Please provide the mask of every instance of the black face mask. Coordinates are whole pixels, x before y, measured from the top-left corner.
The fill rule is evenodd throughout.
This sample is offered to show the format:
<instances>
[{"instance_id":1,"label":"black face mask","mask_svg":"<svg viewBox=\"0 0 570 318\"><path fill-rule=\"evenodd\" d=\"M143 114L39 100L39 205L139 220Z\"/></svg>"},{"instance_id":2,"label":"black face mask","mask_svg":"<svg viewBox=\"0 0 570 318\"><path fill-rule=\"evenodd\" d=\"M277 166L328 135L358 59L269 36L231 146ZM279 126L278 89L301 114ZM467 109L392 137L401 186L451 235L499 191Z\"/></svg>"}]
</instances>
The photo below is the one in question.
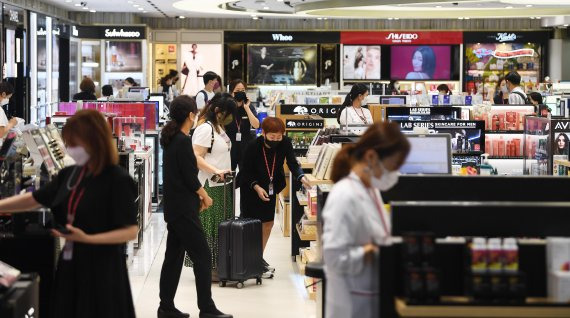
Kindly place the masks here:
<instances>
[{"instance_id":1,"label":"black face mask","mask_svg":"<svg viewBox=\"0 0 570 318\"><path fill-rule=\"evenodd\" d=\"M274 149L281 143L281 140L278 140L274 141L265 139L265 142L268 147L269 145L269 148Z\"/></svg>"},{"instance_id":2,"label":"black face mask","mask_svg":"<svg viewBox=\"0 0 570 318\"><path fill-rule=\"evenodd\" d=\"M235 93L234 92L234 97L235 101L239 102L243 102L247 100L247 96L245 92L240 91Z\"/></svg>"}]
</instances>

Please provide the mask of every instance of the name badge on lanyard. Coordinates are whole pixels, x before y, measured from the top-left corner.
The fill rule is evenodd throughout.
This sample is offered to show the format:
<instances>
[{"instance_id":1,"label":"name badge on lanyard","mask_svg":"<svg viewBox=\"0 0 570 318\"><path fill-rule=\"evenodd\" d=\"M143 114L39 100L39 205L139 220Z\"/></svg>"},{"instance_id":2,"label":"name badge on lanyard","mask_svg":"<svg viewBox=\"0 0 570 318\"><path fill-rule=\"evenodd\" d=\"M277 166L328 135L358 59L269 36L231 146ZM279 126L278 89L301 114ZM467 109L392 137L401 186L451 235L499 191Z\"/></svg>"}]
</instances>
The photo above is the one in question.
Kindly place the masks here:
<instances>
[{"instance_id":1,"label":"name badge on lanyard","mask_svg":"<svg viewBox=\"0 0 570 318\"><path fill-rule=\"evenodd\" d=\"M236 133L236 141L240 141L242 140L242 136L241 132L237 132L239 133Z\"/></svg>"}]
</instances>

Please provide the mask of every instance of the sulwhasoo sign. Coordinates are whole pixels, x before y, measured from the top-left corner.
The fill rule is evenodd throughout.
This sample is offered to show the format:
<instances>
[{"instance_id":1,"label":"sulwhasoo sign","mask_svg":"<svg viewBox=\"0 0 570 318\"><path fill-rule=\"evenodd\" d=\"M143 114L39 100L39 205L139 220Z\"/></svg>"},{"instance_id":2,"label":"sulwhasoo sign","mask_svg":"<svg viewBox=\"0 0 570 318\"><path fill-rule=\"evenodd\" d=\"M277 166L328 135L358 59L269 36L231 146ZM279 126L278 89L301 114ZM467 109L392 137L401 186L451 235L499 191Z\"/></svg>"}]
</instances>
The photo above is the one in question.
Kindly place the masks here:
<instances>
[{"instance_id":1,"label":"sulwhasoo sign","mask_svg":"<svg viewBox=\"0 0 570 318\"><path fill-rule=\"evenodd\" d=\"M272 37L274 41L287 42L289 42L293 41L293 36L291 35L276 34L272 34Z\"/></svg>"},{"instance_id":2,"label":"sulwhasoo sign","mask_svg":"<svg viewBox=\"0 0 570 318\"><path fill-rule=\"evenodd\" d=\"M141 36L140 32L136 31L125 31L122 29L118 30L114 29L105 29L105 37L108 38L137 38Z\"/></svg>"},{"instance_id":3,"label":"sulwhasoo sign","mask_svg":"<svg viewBox=\"0 0 570 318\"><path fill-rule=\"evenodd\" d=\"M517 37L515 33L497 33L496 40L500 42L507 42L514 41L518 38Z\"/></svg>"}]
</instances>

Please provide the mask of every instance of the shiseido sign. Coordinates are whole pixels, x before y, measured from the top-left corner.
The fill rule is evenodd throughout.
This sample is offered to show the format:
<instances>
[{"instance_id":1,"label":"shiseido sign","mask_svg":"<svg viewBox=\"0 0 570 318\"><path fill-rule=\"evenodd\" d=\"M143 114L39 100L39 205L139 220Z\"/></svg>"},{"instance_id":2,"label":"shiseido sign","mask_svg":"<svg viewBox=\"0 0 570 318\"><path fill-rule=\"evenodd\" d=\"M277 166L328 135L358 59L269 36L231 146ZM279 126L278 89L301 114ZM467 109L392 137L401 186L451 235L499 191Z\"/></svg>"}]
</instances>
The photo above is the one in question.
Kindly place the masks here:
<instances>
[{"instance_id":1,"label":"shiseido sign","mask_svg":"<svg viewBox=\"0 0 570 318\"><path fill-rule=\"evenodd\" d=\"M386 40L390 40L394 43L411 43L419 38L419 35L416 33L390 33L387 37L386 35Z\"/></svg>"},{"instance_id":2,"label":"shiseido sign","mask_svg":"<svg viewBox=\"0 0 570 318\"><path fill-rule=\"evenodd\" d=\"M497 33L496 40L499 42L512 42L517 40L517 35L514 33Z\"/></svg>"},{"instance_id":3,"label":"shiseido sign","mask_svg":"<svg viewBox=\"0 0 570 318\"><path fill-rule=\"evenodd\" d=\"M80 38L91 39L146 39L146 28L143 26L77 26L77 32L73 31L74 35Z\"/></svg>"},{"instance_id":4,"label":"shiseido sign","mask_svg":"<svg viewBox=\"0 0 570 318\"><path fill-rule=\"evenodd\" d=\"M318 129L324 127L324 120L306 119L308 120L286 120L286 127L289 129L293 129L312 128Z\"/></svg>"},{"instance_id":5,"label":"shiseido sign","mask_svg":"<svg viewBox=\"0 0 570 318\"><path fill-rule=\"evenodd\" d=\"M317 115L323 118L336 118L337 112L341 105L303 105L287 104L285 105L281 105L281 114L286 115Z\"/></svg>"},{"instance_id":6,"label":"shiseido sign","mask_svg":"<svg viewBox=\"0 0 570 318\"><path fill-rule=\"evenodd\" d=\"M272 34L272 38L274 41L281 42L289 42L293 41L293 36L291 35L276 34Z\"/></svg>"}]
</instances>

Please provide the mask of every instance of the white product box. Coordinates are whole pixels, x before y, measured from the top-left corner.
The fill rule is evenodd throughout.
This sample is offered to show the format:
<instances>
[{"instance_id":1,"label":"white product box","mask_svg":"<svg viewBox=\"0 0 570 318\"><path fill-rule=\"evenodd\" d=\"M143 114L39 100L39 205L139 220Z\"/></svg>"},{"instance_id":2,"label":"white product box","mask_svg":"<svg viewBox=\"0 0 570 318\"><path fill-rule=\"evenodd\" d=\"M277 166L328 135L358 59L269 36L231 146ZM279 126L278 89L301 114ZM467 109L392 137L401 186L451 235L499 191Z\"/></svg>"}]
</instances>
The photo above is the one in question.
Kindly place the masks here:
<instances>
[{"instance_id":1,"label":"white product box","mask_svg":"<svg viewBox=\"0 0 570 318\"><path fill-rule=\"evenodd\" d=\"M555 302L565 303L570 302L570 272L554 271L549 273L548 278L548 298Z\"/></svg>"},{"instance_id":2,"label":"white product box","mask_svg":"<svg viewBox=\"0 0 570 318\"><path fill-rule=\"evenodd\" d=\"M547 272L553 272L561 270L565 263L570 262L570 238L550 237L547 240L547 249L546 253L547 259Z\"/></svg>"}]
</instances>

